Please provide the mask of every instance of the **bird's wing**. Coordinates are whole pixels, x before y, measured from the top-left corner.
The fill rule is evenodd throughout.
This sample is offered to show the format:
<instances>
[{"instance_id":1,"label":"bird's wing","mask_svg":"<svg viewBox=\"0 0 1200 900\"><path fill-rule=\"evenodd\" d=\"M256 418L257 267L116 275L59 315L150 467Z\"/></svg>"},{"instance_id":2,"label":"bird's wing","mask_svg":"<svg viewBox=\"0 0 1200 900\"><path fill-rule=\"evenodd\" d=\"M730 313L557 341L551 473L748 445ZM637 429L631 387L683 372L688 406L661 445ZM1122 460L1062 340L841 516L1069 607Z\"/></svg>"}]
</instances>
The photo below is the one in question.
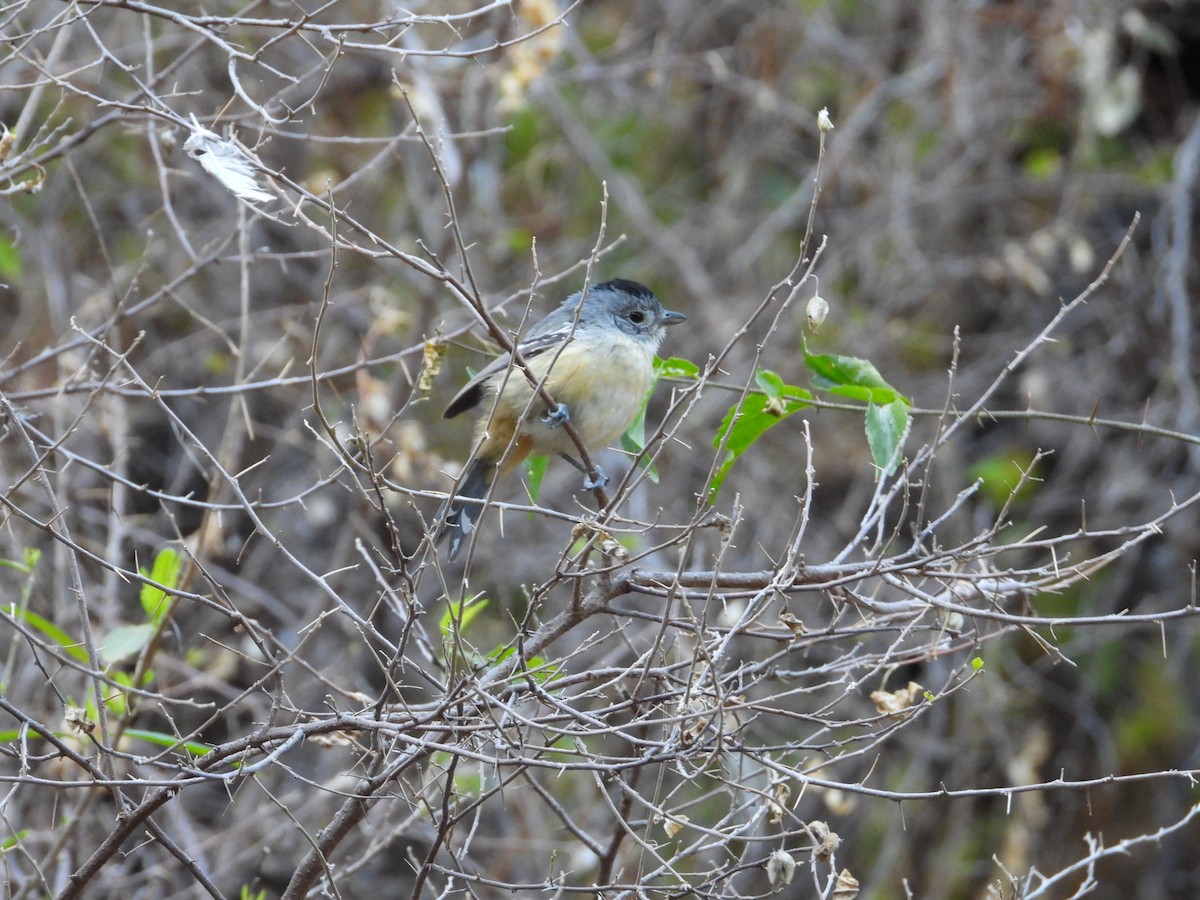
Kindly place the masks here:
<instances>
[{"instance_id":1,"label":"bird's wing","mask_svg":"<svg viewBox=\"0 0 1200 900\"><path fill-rule=\"evenodd\" d=\"M506 370L511 364L511 354L505 353L495 359L465 384L450 402L442 414L444 418L452 418L475 406L482 400L486 383L491 379ZM523 358L528 362L539 355L559 346L570 336L574 324L572 320L541 333L531 333L517 345ZM523 373L514 373L514 377L525 377Z\"/></svg>"}]
</instances>

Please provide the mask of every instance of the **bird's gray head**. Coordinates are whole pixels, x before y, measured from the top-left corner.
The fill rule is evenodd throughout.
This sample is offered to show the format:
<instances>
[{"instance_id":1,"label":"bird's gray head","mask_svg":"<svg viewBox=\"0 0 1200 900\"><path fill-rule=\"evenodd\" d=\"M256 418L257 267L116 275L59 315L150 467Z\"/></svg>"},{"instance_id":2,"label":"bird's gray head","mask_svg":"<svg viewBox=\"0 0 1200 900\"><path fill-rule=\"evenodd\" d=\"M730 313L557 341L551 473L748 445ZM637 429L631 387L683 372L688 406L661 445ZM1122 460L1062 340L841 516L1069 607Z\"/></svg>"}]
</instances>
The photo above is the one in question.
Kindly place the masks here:
<instances>
[{"instance_id":1,"label":"bird's gray head","mask_svg":"<svg viewBox=\"0 0 1200 900\"><path fill-rule=\"evenodd\" d=\"M665 327L684 321L686 317L679 313L664 309L657 297L645 285L626 279L614 279L588 287L579 323L610 323L632 337L650 342L657 348L661 343L665 334ZM574 308L578 303L578 294L563 304Z\"/></svg>"}]
</instances>

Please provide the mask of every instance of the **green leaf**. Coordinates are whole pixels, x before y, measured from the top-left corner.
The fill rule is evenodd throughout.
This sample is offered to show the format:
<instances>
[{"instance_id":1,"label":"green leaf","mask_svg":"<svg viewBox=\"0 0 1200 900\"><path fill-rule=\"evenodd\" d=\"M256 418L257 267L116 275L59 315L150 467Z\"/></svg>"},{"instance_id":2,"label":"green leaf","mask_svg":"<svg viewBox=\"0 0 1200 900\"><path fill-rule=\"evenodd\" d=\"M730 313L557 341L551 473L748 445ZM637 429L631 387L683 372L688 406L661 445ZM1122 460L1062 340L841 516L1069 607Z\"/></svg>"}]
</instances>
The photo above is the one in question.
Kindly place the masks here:
<instances>
[{"instance_id":1,"label":"green leaf","mask_svg":"<svg viewBox=\"0 0 1200 900\"><path fill-rule=\"evenodd\" d=\"M770 370L761 369L756 372L755 382L768 398L775 399L781 399L786 388L781 377L776 373Z\"/></svg>"},{"instance_id":2,"label":"green leaf","mask_svg":"<svg viewBox=\"0 0 1200 900\"><path fill-rule=\"evenodd\" d=\"M879 477L886 477L894 472L902 457L903 446L909 432L911 423L907 401L900 399L885 405L868 404L865 419L866 433L873 460L879 472Z\"/></svg>"},{"instance_id":3,"label":"green leaf","mask_svg":"<svg viewBox=\"0 0 1200 900\"><path fill-rule=\"evenodd\" d=\"M635 457L642 453L645 447L645 419L650 395L648 394L646 399L633 422L621 437L621 445L623 450ZM647 458L641 458L638 465L647 471L647 476L655 485L660 481L656 468L652 466Z\"/></svg>"},{"instance_id":4,"label":"green leaf","mask_svg":"<svg viewBox=\"0 0 1200 900\"><path fill-rule=\"evenodd\" d=\"M109 714L119 717L124 717L128 711L125 691L121 690L106 692L104 703ZM112 673L113 678L120 687L127 688L132 685L132 678L125 673L117 671Z\"/></svg>"},{"instance_id":5,"label":"green leaf","mask_svg":"<svg viewBox=\"0 0 1200 900\"><path fill-rule=\"evenodd\" d=\"M181 742L178 737L165 733L131 728L124 731L124 737L134 739L147 741L156 745L166 747L182 747L195 756L201 756L211 751L211 745L193 741ZM39 737L35 732L26 732L15 729L9 730L0 730L0 743L10 743L22 739L33 740ZM71 732L55 731L56 736L66 738L72 736Z\"/></svg>"},{"instance_id":6,"label":"green leaf","mask_svg":"<svg viewBox=\"0 0 1200 900\"><path fill-rule=\"evenodd\" d=\"M170 589L178 589L179 577L183 561L183 556L170 548L164 548L156 555L151 571L147 572L144 568L139 568L139 572L145 577ZM156 625L161 624L169 609L168 594L160 588L150 584L143 584L140 593L140 601L148 620Z\"/></svg>"},{"instance_id":7,"label":"green leaf","mask_svg":"<svg viewBox=\"0 0 1200 900\"><path fill-rule=\"evenodd\" d=\"M984 660L980 657L976 657L971 660L971 666L974 671L978 671L983 669L984 665Z\"/></svg>"},{"instance_id":8,"label":"green leaf","mask_svg":"<svg viewBox=\"0 0 1200 900\"><path fill-rule=\"evenodd\" d=\"M642 538L637 533L607 536L612 538L622 547L631 553L636 552L643 544ZM573 542L569 551L570 555L574 556L581 553L594 535L584 534Z\"/></svg>"},{"instance_id":9,"label":"green leaf","mask_svg":"<svg viewBox=\"0 0 1200 900\"><path fill-rule=\"evenodd\" d=\"M530 248L534 241L534 234L529 229L516 227L503 233L502 240L512 254L520 255L528 253Z\"/></svg>"},{"instance_id":10,"label":"green leaf","mask_svg":"<svg viewBox=\"0 0 1200 900\"><path fill-rule=\"evenodd\" d=\"M738 458L768 430L798 410L810 407L811 393L804 389L784 384L775 373L764 370L756 373L756 381L765 393L748 395L740 405L729 409L713 442L715 448L720 449L724 441L725 457L713 480L710 490L709 503L714 502L726 476Z\"/></svg>"},{"instance_id":11,"label":"green leaf","mask_svg":"<svg viewBox=\"0 0 1200 900\"><path fill-rule=\"evenodd\" d=\"M546 473L549 465L549 456L542 455L528 457L524 464L529 487L529 491L531 502L536 503Z\"/></svg>"},{"instance_id":12,"label":"green leaf","mask_svg":"<svg viewBox=\"0 0 1200 900\"><path fill-rule=\"evenodd\" d=\"M109 663L116 663L140 653L152 638L156 626L152 624L142 624L138 625L119 626L108 633L103 642L102 649L105 659Z\"/></svg>"},{"instance_id":13,"label":"green leaf","mask_svg":"<svg viewBox=\"0 0 1200 900\"><path fill-rule=\"evenodd\" d=\"M622 435L622 447L634 453L639 453L645 448L645 420L649 399L649 394L633 421Z\"/></svg>"},{"instance_id":14,"label":"green leaf","mask_svg":"<svg viewBox=\"0 0 1200 900\"><path fill-rule=\"evenodd\" d=\"M14 848L30 834L29 830L22 829L0 843L0 853L6 852Z\"/></svg>"},{"instance_id":15,"label":"green leaf","mask_svg":"<svg viewBox=\"0 0 1200 900\"><path fill-rule=\"evenodd\" d=\"M908 402L903 396L884 380L873 364L862 358L831 354L825 355L811 354L804 345L805 362L812 374L813 387L853 399L884 405L899 401Z\"/></svg>"},{"instance_id":16,"label":"green leaf","mask_svg":"<svg viewBox=\"0 0 1200 900\"><path fill-rule=\"evenodd\" d=\"M974 480L981 481L981 494L996 506L1001 506L1011 501L1019 502L1027 500L1035 493L1038 487L1037 473L1034 469L1035 456L1029 449L1020 447L1005 447L971 465L968 469L969 476ZM1027 473L1032 477L1025 477Z\"/></svg>"},{"instance_id":17,"label":"green leaf","mask_svg":"<svg viewBox=\"0 0 1200 900\"><path fill-rule=\"evenodd\" d=\"M439 622L440 633L445 637L451 636L454 632L465 633L473 619L489 605L489 601L479 596L456 602L449 602Z\"/></svg>"},{"instance_id":18,"label":"green leaf","mask_svg":"<svg viewBox=\"0 0 1200 900\"><path fill-rule=\"evenodd\" d=\"M561 673L561 666L556 663L551 663L541 656L528 657L525 666L520 669L521 674L529 676L537 683L543 685L555 678ZM493 664L502 662L514 656L517 652L516 648L509 646L505 646L492 651L488 658Z\"/></svg>"},{"instance_id":19,"label":"green leaf","mask_svg":"<svg viewBox=\"0 0 1200 900\"><path fill-rule=\"evenodd\" d=\"M672 357L667 359L655 358L655 372L657 377L670 377L696 379L700 376L701 370L697 365L686 359L677 357Z\"/></svg>"},{"instance_id":20,"label":"green leaf","mask_svg":"<svg viewBox=\"0 0 1200 900\"><path fill-rule=\"evenodd\" d=\"M26 548L23 552L23 560L19 561L0 558L0 567L12 568L26 575L31 574L40 560L40 551L35 548Z\"/></svg>"},{"instance_id":21,"label":"green leaf","mask_svg":"<svg viewBox=\"0 0 1200 900\"><path fill-rule=\"evenodd\" d=\"M23 266L20 251L10 239L4 236L0 236L0 278L9 281L18 280L22 274Z\"/></svg>"},{"instance_id":22,"label":"green leaf","mask_svg":"<svg viewBox=\"0 0 1200 900\"><path fill-rule=\"evenodd\" d=\"M1043 181L1059 175L1064 165L1062 154L1057 148L1046 147L1032 149L1025 157L1022 164L1026 174L1034 181Z\"/></svg>"},{"instance_id":23,"label":"green leaf","mask_svg":"<svg viewBox=\"0 0 1200 900\"><path fill-rule=\"evenodd\" d=\"M178 737L166 733L136 729L127 729L124 733L125 737L146 741L159 746L168 747L183 747L190 753L197 756L201 756L211 751L211 745L193 741L181 742Z\"/></svg>"},{"instance_id":24,"label":"green leaf","mask_svg":"<svg viewBox=\"0 0 1200 900\"><path fill-rule=\"evenodd\" d=\"M515 111L509 116L504 140L507 165L515 166L527 159L538 145L540 120L538 111L530 106Z\"/></svg>"},{"instance_id":25,"label":"green leaf","mask_svg":"<svg viewBox=\"0 0 1200 900\"><path fill-rule=\"evenodd\" d=\"M154 581L175 589L178 585L178 578L182 563L182 556L171 548L166 547L159 552L155 559L151 575Z\"/></svg>"},{"instance_id":26,"label":"green leaf","mask_svg":"<svg viewBox=\"0 0 1200 900\"><path fill-rule=\"evenodd\" d=\"M90 662L86 651L79 642L71 638L69 634L50 621L27 609L13 609L9 612L13 617L24 621L33 628L41 633L65 652L78 661L86 664Z\"/></svg>"}]
</instances>

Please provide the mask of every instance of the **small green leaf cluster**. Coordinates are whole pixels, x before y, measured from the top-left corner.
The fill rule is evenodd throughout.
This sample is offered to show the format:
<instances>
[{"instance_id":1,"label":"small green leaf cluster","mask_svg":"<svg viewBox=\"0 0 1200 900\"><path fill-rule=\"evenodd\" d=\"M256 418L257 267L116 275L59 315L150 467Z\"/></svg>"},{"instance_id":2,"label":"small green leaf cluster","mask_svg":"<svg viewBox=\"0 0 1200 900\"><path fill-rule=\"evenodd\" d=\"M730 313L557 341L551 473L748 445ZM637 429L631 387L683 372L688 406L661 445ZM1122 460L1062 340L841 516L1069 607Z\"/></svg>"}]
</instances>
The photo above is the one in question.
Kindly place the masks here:
<instances>
[{"instance_id":1,"label":"small green leaf cluster","mask_svg":"<svg viewBox=\"0 0 1200 900\"><path fill-rule=\"evenodd\" d=\"M902 457L903 446L911 426L910 401L889 384L869 361L856 357L832 354L813 354L804 345L804 357L814 389L865 403L865 429L868 443L879 477L886 477L895 471ZM714 502L726 477L736 461L765 433L796 412L814 405L815 395L808 389L784 383L781 377L771 370L761 369L755 373L756 390L748 393L742 401L729 409L713 441L713 446L724 454L710 488L709 501Z\"/></svg>"},{"instance_id":2,"label":"small green leaf cluster","mask_svg":"<svg viewBox=\"0 0 1200 900\"><path fill-rule=\"evenodd\" d=\"M475 667L499 664L513 657L517 651L512 645L499 645L486 654L475 649L466 639L466 635L480 614L489 607L490 601L480 594L457 601L449 602L439 621L439 630L442 640L445 662L451 670L465 666ZM534 656L526 659L522 674L533 679L540 684L545 684L558 674L559 666L550 663L543 657Z\"/></svg>"},{"instance_id":3,"label":"small green leaf cluster","mask_svg":"<svg viewBox=\"0 0 1200 900\"><path fill-rule=\"evenodd\" d=\"M138 569L148 581L141 587L140 600L146 620L139 624L118 626L105 635L100 649L106 662L105 676L121 688L144 688L154 681L154 670L147 668L136 676L119 668L118 664L143 652L168 618L171 606L171 591L178 590L183 561L182 555L170 548L164 548L157 554L150 570ZM91 667L91 661L83 643L57 624L29 609L24 592L21 607L12 607L9 613L82 666ZM136 729L126 729L125 736L165 747L179 746L179 739L172 734ZM26 550L23 561L0 560L0 566L15 568L29 576L26 584L30 585L41 555L36 549ZM106 710L112 715L123 716L129 712L125 691L115 690L105 700ZM80 705L69 697L69 705L80 707L87 720L95 723L99 712L93 698ZM184 745L192 754L204 754L210 748L198 742L189 742ZM16 739L16 732L0 732L0 741Z\"/></svg>"}]
</instances>

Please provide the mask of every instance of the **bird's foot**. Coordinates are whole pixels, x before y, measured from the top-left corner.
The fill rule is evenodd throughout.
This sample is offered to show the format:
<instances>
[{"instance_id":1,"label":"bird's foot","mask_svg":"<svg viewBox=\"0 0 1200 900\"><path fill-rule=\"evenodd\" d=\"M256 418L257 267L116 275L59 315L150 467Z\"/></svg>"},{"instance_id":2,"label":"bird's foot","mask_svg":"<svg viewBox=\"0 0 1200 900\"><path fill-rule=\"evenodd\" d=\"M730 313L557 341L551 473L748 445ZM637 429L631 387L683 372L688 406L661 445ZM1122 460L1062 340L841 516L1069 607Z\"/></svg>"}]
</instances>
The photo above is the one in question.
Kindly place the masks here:
<instances>
[{"instance_id":1,"label":"bird's foot","mask_svg":"<svg viewBox=\"0 0 1200 900\"><path fill-rule=\"evenodd\" d=\"M609 481L607 474L598 466L594 466L595 474L594 480L590 475L585 474L585 478L583 482L583 490L590 491L605 487Z\"/></svg>"},{"instance_id":2,"label":"bird's foot","mask_svg":"<svg viewBox=\"0 0 1200 900\"><path fill-rule=\"evenodd\" d=\"M554 410L549 410L541 417L541 421L553 429L557 428L569 421L571 417L569 409L567 405L560 402Z\"/></svg>"}]
</instances>

